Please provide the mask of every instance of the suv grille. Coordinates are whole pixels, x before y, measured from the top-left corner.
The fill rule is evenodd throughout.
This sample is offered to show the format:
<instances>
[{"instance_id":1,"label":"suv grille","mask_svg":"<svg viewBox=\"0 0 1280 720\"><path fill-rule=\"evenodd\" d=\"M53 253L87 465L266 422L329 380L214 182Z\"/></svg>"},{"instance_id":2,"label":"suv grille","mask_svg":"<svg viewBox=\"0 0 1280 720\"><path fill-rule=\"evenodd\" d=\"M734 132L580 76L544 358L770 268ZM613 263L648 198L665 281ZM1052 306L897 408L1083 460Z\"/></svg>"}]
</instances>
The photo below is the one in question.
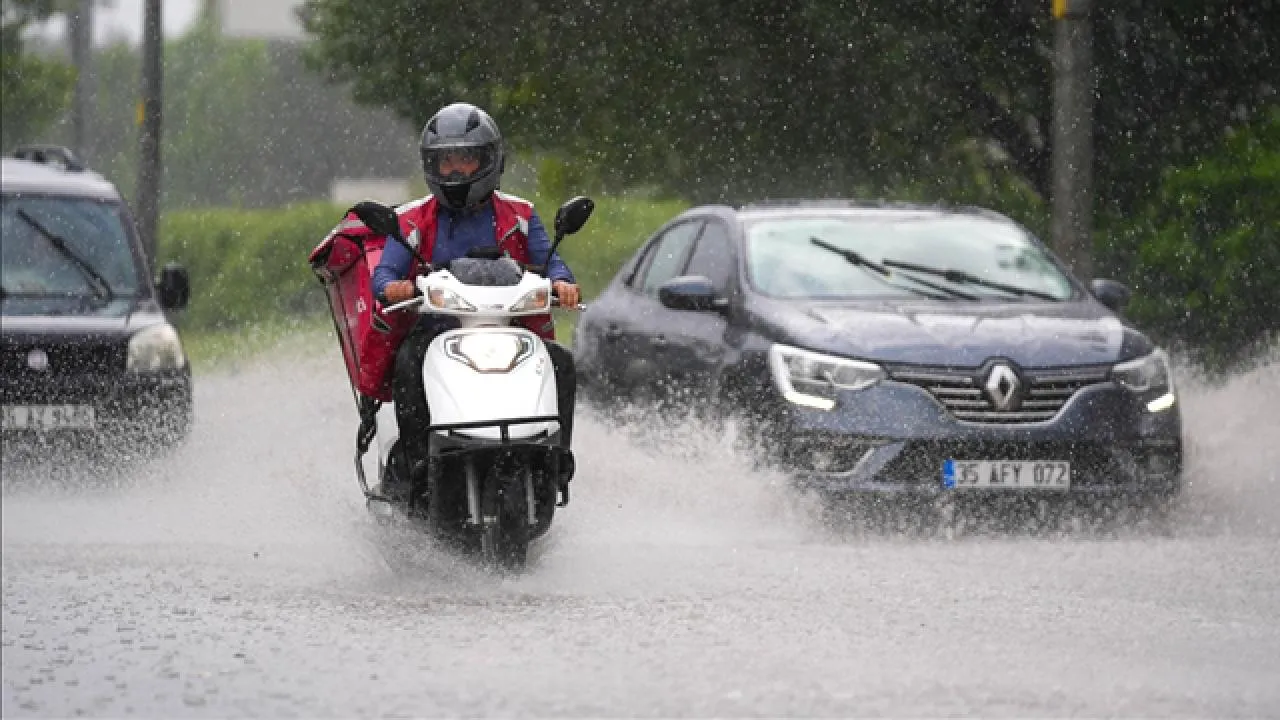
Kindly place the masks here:
<instances>
[{"instance_id":1,"label":"suv grille","mask_svg":"<svg viewBox=\"0 0 1280 720\"><path fill-rule=\"evenodd\" d=\"M27 378L75 377L85 375L112 375L124 371L126 363L127 345L123 340L111 341L86 340L73 341L39 342L27 340L17 341L7 341L0 345L0 372L8 379ZM44 371L35 371L28 367L28 354L34 349L44 350L49 368Z\"/></svg>"},{"instance_id":2,"label":"suv grille","mask_svg":"<svg viewBox=\"0 0 1280 720\"><path fill-rule=\"evenodd\" d=\"M998 408L984 388L986 377L985 370L899 366L888 368L893 380L918 386L928 391L957 419L972 422L996 424L1010 424L1045 421L1053 418L1076 392L1085 387L1107 381L1110 366L1088 366L1021 370L1019 374L1020 390L1019 399L1006 408Z\"/></svg>"}]
</instances>

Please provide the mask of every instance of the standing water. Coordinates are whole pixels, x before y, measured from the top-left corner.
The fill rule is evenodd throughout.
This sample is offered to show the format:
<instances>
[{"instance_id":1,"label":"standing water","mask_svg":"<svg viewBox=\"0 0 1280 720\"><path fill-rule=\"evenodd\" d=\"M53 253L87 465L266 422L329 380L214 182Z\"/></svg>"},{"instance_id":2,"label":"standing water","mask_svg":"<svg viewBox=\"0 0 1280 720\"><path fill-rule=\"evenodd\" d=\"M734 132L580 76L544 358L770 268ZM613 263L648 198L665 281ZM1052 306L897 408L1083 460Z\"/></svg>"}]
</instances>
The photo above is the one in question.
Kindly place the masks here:
<instances>
[{"instance_id":1,"label":"standing water","mask_svg":"<svg viewBox=\"0 0 1280 720\"><path fill-rule=\"evenodd\" d=\"M64 462L8 462L3 468L3 716L480 715L1126 715L1280 715L1280 435L1280 360L1217 384L1181 383L1189 463L1187 496L1163 532L985 533L959 536L843 535L772 473L752 470L725 438L694 427L666 428L661 443L583 412L576 438L579 467L572 498L522 577L498 578L424 545L412 567L390 570L381 543L412 540L382 533L369 520L351 470L354 407L335 351L282 352L197 375L197 427L186 446L126 472Z\"/></svg>"}]
</instances>

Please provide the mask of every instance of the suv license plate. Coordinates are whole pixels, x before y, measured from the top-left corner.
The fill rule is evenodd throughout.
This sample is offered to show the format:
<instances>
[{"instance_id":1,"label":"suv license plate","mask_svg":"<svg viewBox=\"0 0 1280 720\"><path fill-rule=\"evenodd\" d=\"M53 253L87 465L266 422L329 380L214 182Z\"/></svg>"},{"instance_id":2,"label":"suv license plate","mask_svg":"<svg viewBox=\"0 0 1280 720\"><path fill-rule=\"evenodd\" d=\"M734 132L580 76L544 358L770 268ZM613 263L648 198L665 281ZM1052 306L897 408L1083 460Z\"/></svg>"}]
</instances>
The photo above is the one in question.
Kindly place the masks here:
<instances>
[{"instance_id":1,"label":"suv license plate","mask_svg":"<svg viewBox=\"0 0 1280 720\"><path fill-rule=\"evenodd\" d=\"M93 429L96 424L94 407L86 405L3 405L2 426L7 430Z\"/></svg>"},{"instance_id":2,"label":"suv license plate","mask_svg":"<svg viewBox=\"0 0 1280 720\"><path fill-rule=\"evenodd\" d=\"M1071 480L1070 463L1065 461L957 460L949 459L943 462L942 475L943 486L948 489L987 489L996 488L1062 490L1069 489Z\"/></svg>"}]
</instances>

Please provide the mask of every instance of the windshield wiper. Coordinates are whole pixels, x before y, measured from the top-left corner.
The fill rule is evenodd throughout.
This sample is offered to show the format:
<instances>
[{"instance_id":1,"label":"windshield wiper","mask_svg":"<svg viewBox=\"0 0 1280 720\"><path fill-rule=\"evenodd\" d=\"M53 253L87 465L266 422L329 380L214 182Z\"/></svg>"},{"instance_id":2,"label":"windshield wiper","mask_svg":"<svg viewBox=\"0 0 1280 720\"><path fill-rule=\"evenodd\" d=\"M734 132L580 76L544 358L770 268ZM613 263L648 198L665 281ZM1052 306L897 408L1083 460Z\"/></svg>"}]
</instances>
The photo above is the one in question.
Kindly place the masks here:
<instances>
[{"instance_id":1,"label":"windshield wiper","mask_svg":"<svg viewBox=\"0 0 1280 720\"><path fill-rule=\"evenodd\" d=\"M930 298L943 300L959 298L966 300L977 300L974 296L943 286L916 278L905 276L901 277L910 281L930 288L944 294L940 296L923 291L917 288L899 285L888 280L893 274L888 268L883 265L867 259L852 249L844 248L828 243L816 237L810 237L811 243L839 255L852 264L873 270L890 286Z\"/></svg>"},{"instance_id":2,"label":"windshield wiper","mask_svg":"<svg viewBox=\"0 0 1280 720\"><path fill-rule=\"evenodd\" d=\"M15 214L22 219L39 233L65 257L78 267L89 282L97 295L102 298L104 304L109 303L114 299L115 294L107 280L90 264L69 248L64 239L52 232L22 209L18 209Z\"/></svg>"},{"instance_id":3,"label":"windshield wiper","mask_svg":"<svg viewBox=\"0 0 1280 720\"><path fill-rule=\"evenodd\" d=\"M996 282L987 280L957 269L934 268L895 260L886 259L881 262L887 267L927 274L943 278L951 282L980 286L1008 293L1051 301L1056 301L1060 299L1044 292Z\"/></svg>"}]
</instances>

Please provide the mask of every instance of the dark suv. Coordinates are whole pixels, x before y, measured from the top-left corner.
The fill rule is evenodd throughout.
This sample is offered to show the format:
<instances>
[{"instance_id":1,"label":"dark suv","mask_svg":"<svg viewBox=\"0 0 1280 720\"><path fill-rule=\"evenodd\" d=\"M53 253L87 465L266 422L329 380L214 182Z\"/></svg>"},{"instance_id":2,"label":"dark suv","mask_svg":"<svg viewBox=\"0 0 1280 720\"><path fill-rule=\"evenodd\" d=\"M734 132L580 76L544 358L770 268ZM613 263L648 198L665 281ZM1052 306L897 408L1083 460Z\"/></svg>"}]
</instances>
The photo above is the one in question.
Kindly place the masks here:
<instances>
[{"instance_id":1,"label":"dark suv","mask_svg":"<svg viewBox=\"0 0 1280 720\"><path fill-rule=\"evenodd\" d=\"M85 169L72 153L60 147L25 147L2 159L2 203L0 207L0 415L5 443L42 438L83 438L114 447L123 442L163 447L185 438L192 421L192 382L183 344L163 310L184 307L190 291L185 270L177 265L165 266L160 282L153 285L149 265L129 213L116 188L100 175Z\"/></svg>"}]
</instances>

